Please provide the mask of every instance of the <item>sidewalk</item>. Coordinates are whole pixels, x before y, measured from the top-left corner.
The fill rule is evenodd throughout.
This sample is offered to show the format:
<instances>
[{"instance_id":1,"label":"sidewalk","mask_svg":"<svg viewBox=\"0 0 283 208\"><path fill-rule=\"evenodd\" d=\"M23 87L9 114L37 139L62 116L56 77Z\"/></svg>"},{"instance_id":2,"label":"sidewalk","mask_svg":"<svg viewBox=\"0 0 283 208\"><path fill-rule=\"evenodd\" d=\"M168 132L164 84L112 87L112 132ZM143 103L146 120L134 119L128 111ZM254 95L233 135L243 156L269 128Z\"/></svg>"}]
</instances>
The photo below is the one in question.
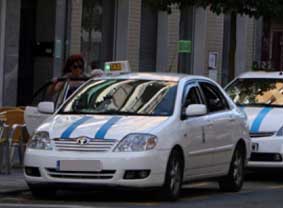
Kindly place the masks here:
<instances>
[{"instance_id":1,"label":"sidewalk","mask_svg":"<svg viewBox=\"0 0 283 208\"><path fill-rule=\"evenodd\" d=\"M24 179L23 172L23 170L21 169L12 169L12 173L10 175L0 174L0 195L3 195L16 193L26 191L29 189Z\"/></svg>"}]
</instances>

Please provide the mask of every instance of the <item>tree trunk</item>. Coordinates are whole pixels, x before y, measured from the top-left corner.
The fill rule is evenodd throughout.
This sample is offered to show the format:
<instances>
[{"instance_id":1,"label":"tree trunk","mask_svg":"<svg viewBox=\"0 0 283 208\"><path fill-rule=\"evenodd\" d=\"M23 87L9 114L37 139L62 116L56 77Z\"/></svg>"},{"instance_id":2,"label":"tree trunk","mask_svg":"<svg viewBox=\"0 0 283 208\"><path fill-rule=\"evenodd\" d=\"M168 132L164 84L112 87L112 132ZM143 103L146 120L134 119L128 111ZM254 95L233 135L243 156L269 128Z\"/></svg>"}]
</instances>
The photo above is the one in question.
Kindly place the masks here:
<instances>
[{"instance_id":1,"label":"tree trunk","mask_svg":"<svg viewBox=\"0 0 283 208\"><path fill-rule=\"evenodd\" d=\"M229 60L228 77L229 81L233 80L235 76L235 56L236 52L237 38L236 39L237 31L237 13L233 13L235 12L231 13L231 17L230 34L230 45L229 56Z\"/></svg>"}]
</instances>

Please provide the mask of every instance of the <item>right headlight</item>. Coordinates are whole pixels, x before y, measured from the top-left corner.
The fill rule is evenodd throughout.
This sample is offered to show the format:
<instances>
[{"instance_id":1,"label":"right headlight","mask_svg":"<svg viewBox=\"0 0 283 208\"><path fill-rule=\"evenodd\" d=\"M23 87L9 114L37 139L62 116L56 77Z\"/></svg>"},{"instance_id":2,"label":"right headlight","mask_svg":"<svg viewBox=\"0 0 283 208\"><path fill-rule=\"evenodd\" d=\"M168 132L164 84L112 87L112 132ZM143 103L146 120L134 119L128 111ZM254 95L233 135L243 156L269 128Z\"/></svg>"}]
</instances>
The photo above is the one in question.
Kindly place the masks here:
<instances>
[{"instance_id":1,"label":"right headlight","mask_svg":"<svg viewBox=\"0 0 283 208\"><path fill-rule=\"evenodd\" d=\"M276 136L283 136L283 126L277 131Z\"/></svg>"},{"instance_id":2,"label":"right headlight","mask_svg":"<svg viewBox=\"0 0 283 208\"><path fill-rule=\"evenodd\" d=\"M37 132L33 135L32 139L28 142L27 147L31 149L47 150L51 150L53 149L51 143L50 137L48 132L43 132Z\"/></svg>"},{"instance_id":3,"label":"right headlight","mask_svg":"<svg viewBox=\"0 0 283 208\"><path fill-rule=\"evenodd\" d=\"M150 150L154 149L157 144L157 137L153 135L149 134L144 134L134 133L136 134L131 134L127 135L124 139L123 138L114 150L116 152L138 152Z\"/></svg>"}]
</instances>

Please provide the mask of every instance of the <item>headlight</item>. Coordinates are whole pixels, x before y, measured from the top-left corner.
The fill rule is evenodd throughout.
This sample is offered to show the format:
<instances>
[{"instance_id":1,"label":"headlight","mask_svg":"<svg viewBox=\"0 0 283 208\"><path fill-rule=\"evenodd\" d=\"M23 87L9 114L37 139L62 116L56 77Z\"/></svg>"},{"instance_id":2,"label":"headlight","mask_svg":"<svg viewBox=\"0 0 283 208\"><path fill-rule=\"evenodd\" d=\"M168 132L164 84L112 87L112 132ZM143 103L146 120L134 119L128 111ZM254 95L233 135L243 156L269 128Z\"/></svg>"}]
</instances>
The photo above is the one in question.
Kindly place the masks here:
<instances>
[{"instance_id":1,"label":"headlight","mask_svg":"<svg viewBox=\"0 0 283 208\"><path fill-rule=\"evenodd\" d=\"M283 126L277 131L276 136L283 136Z\"/></svg>"},{"instance_id":2,"label":"headlight","mask_svg":"<svg viewBox=\"0 0 283 208\"><path fill-rule=\"evenodd\" d=\"M114 151L117 152L138 152L150 150L154 149L157 144L157 137L153 135L147 134L130 134L127 136L122 140L120 142Z\"/></svg>"},{"instance_id":3,"label":"headlight","mask_svg":"<svg viewBox=\"0 0 283 208\"><path fill-rule=\"evenodd\" d=\"M27 147L33 149L48 150L52 150L51 139L50 141L49 133L47 132L39 132L35 133L30 141L28 142Z\"/></svg>"}]
</instances>

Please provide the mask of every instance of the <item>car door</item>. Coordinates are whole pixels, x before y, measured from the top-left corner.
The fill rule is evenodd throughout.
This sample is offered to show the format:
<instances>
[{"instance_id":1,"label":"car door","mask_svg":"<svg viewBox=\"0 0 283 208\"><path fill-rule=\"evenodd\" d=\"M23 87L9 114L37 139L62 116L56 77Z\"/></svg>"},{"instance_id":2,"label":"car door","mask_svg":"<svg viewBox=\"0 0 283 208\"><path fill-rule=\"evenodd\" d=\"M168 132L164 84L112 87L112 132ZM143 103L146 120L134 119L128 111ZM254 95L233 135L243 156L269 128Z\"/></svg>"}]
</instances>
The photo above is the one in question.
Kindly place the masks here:
<instances>
[{"instance_id":1,"label":"car door","mask_svg":"<svg viewBox=\"0 0 283 208\"><path fill-rule=\"evenodd\" d=\"M184 141L187 160L186 158L186 168L185 172L184 179L190 179L206 174L210 174L206 171L210 170L207 168L210 164L212 159L212 152L207 151L211 148L211 144L207 142L206 137L204 130L208 124L206 120L206 116L186 117L184 112L185 112L186 107L192 104L203 104L203 100L202 102L200 92L198 85L195 83L188 83L184 89L183 100L182 98L181 127L183 132L185 136Z\"/></svg>"},{"instance_id":2,"label":"car door","mask_svg":"<svg viewBox=\"0 0 283 208\"><path fill-rule=\"evenodd\" d=\"M54 102L55 110L61 102L62 101L59 102L64 96L66 88L66 83L67 83L65 79L61 79L58 81L62 83L63 88L57 92L53 92L51 91L53 83L49 82L47 83L34 94L32 104L31 106L26 106L24 113L24 118L26 125L28 131L31 136L35 130L44 120L48 118L51 114L42 113L38 111L38 104L43 101L47 101Z\"/></svg>"},{"instance_id":3,"label":"car door","mask_svg":"<svg viewBox=\"0 0 283 208\"><path fill-rule=\"evenodd\" d=\"M235 119L231 110L225 97L221 91L218 86L211 82L204 81L200 81L199 83L208 111L207 117L209 124L205 129L205 133L207 140L211 142L212 146L211 152L213 152L213 159L210 165L213 167L213 171L218 172L224 171L230 163L232 151L233 151L233 132L235 129Z\"/></svg>"}]
</instances>

